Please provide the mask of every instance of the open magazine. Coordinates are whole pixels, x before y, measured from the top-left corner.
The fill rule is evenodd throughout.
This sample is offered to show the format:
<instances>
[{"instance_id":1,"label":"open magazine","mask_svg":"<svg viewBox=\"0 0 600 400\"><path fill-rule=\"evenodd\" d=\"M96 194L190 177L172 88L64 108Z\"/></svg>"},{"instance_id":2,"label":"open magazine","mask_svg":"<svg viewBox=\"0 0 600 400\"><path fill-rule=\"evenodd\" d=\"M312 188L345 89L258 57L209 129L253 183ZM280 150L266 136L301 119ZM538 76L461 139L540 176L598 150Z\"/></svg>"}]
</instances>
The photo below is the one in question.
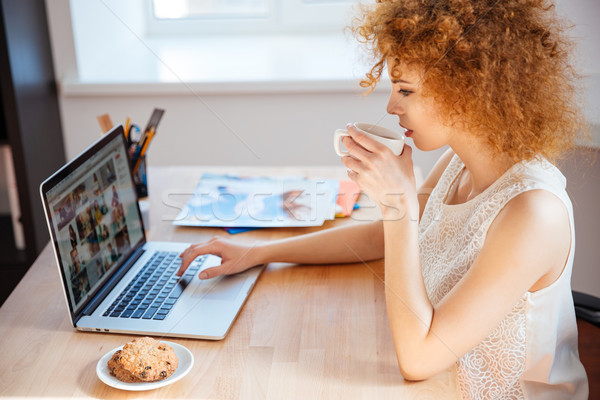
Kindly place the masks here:
<instances>
[{"instance_id":1,"label":"open magazine","mask_svg":"<svg viewBox=\"0 0 600 400\"><path fill-rule=\"evenodd\" d=\"M337 193L339 189L338 180L318 179L306 179L299 177L247 177L232 175L204 174L200 180L192 196L173 222L173 225L238 228L281 227L296 227L319 226L326 220L335 218Z\"/></svg>"}]
</instances>

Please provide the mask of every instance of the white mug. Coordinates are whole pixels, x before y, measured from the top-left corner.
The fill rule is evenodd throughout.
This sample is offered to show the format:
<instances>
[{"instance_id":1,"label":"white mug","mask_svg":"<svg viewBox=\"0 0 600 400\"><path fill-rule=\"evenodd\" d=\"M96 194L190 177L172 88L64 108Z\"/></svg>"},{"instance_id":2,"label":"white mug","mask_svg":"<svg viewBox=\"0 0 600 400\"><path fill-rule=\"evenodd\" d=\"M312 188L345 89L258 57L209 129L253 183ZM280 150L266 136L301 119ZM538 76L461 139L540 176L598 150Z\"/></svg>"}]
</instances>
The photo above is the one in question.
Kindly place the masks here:
<instances>
[{"instance_id":1,"label":"white mug","mask_svg":"<svg viewBox=\"0 0 600 400\"><path fill-rule=\"evenodd\" d=\"M369 123L364 123L358 122L353 124L356 129L377 141L383 144L392 150L393 154L397 156L401 154L403 150L405 138L401 133L393 131L389 129ZM334 146L336 153L340 156L344 156L350 154L346 151L342 151L341 146L341 138L345 136L349 136L347 129L337 129L334 134Z\"/></svg>"}]
</instances>

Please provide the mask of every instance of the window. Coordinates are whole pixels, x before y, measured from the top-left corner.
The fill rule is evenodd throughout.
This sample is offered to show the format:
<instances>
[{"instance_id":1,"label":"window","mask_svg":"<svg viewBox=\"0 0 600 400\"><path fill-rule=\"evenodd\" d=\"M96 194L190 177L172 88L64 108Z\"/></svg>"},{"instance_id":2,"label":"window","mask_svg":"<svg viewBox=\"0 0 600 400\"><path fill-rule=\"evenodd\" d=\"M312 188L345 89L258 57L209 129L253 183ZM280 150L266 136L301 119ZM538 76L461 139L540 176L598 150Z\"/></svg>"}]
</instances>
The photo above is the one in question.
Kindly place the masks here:
<instances>
[{"instance_id":1,"label":"window","mask_svg":"<svg viewBox=\"0 0 600 400\"><path fill-rule=\"evenodd\" d=\"M357 0L152 0L148 11L147 30L150 35L179 34L229 34L252 33L283 33L331 32L340 31L349 23L351 7Z\"/></svg>"},{"instance_id":2,"label":"window","mask_svg":"<svg viewBox=\"0 0 600 400\"><path fill-rule=\"evenodd\" d=\"M160 19L212 18L243 18L266 17L269 10L269 5L267 0L153 0L153 13L155 18Z\"/></svg>"},{"instance_id":3,"label":"window","mask_svg":"<svg viewBox=\"0 0 600 400\"><path fill-rule=\"evenodd\" d=\"M356 64L356 43L344 35L343 29L349 22L352 2L324 0L215 0L216 7L190 8L188 0L169 0L163 4L157 0L69 0L76 59L72 62L77 82L128 84L189 82L207 85L205 90L230 91L243 89L233 83L248 82L243 90L284 89L295 90L299 87L306 88L300 82L335 82L329 87L334 88L349 86L356 89L355 80L364 69ZM307 29L317 19L326 17L326 9L332 12L319 29ZM253 22L272 25L259 27L249 25ZM333 13L329 7L341 7L342 11ZM229 15L218 14L229 6ZM225 82L225 85L212 85L216 82ZM252 4L259 6L253 9L247 6ZM292 82L287 87L280 82ZM314 84L321 90L326 86ZM266 13L259 5L266 5ZM242 10L248 15L242 18Z\"/></svg>"}]
</instances>

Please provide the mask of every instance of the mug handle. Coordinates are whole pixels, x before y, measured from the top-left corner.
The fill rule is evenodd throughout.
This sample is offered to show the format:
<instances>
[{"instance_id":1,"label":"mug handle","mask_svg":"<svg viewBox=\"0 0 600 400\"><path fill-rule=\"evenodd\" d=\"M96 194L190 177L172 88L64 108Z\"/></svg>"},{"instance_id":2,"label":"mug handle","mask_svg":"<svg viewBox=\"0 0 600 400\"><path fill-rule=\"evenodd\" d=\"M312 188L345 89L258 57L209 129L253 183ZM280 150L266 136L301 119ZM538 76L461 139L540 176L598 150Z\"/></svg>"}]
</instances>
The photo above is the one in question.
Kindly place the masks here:
<instances>
[{"instance_id":1,"label":"mug handle","mask_svg":"<svg viewBox=\"0 0 600 400\"><path fill-rule=\"evenodd\" d=\"M350 136L347 130L343 129L339 129L335 131L334 136L334 147L335 151L338 156L344 156L349 155L349 151L342 151L341 148L341 138L345 136Z\"/></svg>"}]
</instances>

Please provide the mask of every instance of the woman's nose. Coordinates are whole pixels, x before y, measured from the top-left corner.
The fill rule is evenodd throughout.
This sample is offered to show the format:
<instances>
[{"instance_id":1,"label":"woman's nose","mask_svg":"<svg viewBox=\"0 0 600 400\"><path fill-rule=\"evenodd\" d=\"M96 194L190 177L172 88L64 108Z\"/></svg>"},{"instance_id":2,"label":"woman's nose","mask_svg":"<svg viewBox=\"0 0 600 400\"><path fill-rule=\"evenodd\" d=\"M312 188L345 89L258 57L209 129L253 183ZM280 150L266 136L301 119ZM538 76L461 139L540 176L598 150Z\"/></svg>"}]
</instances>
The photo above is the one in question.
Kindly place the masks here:
<instances>
[{"instance_id":1,"label":"woman's nose","mask_svg":"<svg viewBox=\"0 0 600 400\"><path fill-rule=\"evenodd\" d=\"M386 110L388 114L397 115L399 115L403 113L403 108L402 108L400 103L400 99L392 93L390 96L387 106Z\"/></svg>"}]
</instances>

